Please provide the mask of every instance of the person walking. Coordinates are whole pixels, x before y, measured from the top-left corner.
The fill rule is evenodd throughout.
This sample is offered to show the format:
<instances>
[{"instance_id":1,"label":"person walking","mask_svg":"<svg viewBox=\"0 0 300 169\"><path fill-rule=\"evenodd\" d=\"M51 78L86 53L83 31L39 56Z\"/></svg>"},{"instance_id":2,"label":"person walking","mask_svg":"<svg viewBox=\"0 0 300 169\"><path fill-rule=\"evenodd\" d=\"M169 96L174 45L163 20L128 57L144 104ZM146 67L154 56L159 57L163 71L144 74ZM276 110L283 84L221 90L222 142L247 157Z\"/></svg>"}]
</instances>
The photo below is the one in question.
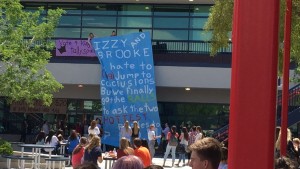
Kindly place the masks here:
<instances>
[{"instance_id":1,"label":"person walking","mask_svg":"<svg viewBox=\"0 0 300 169\"><path fill-rule=\"evenodd\" d=\"M164 157L164 161L163 166L165 166L165 163L168 156L170 152L171 149L172 151L172 166L173 168L176 156L176 148L178 144L178 136L179 136L177 132L176 131L177 127L173 125L171 128L171 130L168 134L167 137L168 143Z\"/></svg>"},{"instance_id":2,"label":"person walking","mask_svg":"<svg viewBox=\"0 0 300 169\"><path fill-rule=\"evenodd\" d=\"M183 166L185 166L185 159L187 147L188 145L189 135L186 127L183 127L182 130L182 132L179 138L180 140L180 146L181 151L179 151L179 160L177 164L175 165L178 166L179 166L179 165L182 159L183 161Z\"/></svg>"}]
</instances>

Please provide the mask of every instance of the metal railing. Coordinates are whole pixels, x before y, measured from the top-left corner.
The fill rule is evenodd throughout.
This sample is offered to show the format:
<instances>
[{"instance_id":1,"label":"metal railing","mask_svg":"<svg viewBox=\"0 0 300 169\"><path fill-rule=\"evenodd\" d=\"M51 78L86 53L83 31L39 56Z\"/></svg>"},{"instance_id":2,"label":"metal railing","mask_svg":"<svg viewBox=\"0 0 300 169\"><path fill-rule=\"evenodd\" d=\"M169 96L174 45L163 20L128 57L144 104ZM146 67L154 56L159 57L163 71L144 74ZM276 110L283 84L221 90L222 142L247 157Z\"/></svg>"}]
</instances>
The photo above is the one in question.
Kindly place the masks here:
<instances>
[{"instance_id":1,"label":"metal railing","mask_svg":"<svg viewBox=\"0 0 300 169\"><path fill-rule=\"evenodd\" d=\"M211 50L211 42L207 41L179 41L161 40L152 40L152 46L154 54L173 53L192 53L209 54ZM232 43L228 43L228 47L219 49L218 52L223 53L231 53L232 51Z\"/></svg>"}]
</instances>

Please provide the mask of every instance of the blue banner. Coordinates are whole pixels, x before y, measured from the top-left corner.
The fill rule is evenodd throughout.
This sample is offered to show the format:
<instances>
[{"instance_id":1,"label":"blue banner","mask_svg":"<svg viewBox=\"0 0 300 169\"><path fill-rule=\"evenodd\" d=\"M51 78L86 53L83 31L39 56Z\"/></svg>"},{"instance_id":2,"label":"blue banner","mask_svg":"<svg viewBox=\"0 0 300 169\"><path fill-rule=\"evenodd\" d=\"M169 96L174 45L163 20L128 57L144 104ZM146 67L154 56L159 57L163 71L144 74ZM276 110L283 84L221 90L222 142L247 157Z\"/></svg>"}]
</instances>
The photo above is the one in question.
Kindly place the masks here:
<instances>
[{"instance_id":1,"label":"blue banner","mask_svg":"<svg viewBox=\"0 0 300 169\"><path fill-rule=\"evenodd\" d=\"M156 96L156 89L154 71L152 48L150 36L150 32L142 32L121 36L115 36L99 38L95 38L91 41L96 54L102 66L102 72L100 88L102 108L102 120L105 132L102 138L102 143L115 146L119 146L120 130L126 120L129 121L131 128L133 121L137 121L140 127L140 138L149 139L147 134L150 124L155 124L157 134L160 135L161 128Z\"/></svg>"}]
</instances>

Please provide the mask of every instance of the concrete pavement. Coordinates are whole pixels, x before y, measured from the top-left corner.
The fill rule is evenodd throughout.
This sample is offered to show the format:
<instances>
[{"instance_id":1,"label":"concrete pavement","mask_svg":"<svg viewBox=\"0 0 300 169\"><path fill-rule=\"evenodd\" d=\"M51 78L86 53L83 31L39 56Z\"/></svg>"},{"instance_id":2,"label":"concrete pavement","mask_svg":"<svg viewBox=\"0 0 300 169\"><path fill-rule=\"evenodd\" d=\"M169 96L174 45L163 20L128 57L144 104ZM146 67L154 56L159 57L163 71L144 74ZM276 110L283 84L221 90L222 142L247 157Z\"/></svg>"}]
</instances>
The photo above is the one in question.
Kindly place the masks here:
<instances>
[{"instance_id":1,"label":"concrete pavement","mask_svg":"<svg viewBox=\"0 0 300 169\"><path fill-rule=\"evenodd\" d=\"M166 161L166 165L165 163L166 166L163 168L167 168L182 169L191 169L191 167L187 166L181 166L183 165L182 161L179 167L175 166L175 165L172 167L171 168L172 163L172 159L170 158L169 157ZM163 164L163 158L153 158L153 160L152 160L155 165L159 165L162 166ZM107 161L104 161L100 164L98 165L102 168L100 169L105 169L105 162ZM71 167L66 167L66 169L74 169ZM178 159L175 160L175 164L179 161L178 160ZM187 160L186 158L186 162L187 164Z\"/></svg>"}]
</instances>

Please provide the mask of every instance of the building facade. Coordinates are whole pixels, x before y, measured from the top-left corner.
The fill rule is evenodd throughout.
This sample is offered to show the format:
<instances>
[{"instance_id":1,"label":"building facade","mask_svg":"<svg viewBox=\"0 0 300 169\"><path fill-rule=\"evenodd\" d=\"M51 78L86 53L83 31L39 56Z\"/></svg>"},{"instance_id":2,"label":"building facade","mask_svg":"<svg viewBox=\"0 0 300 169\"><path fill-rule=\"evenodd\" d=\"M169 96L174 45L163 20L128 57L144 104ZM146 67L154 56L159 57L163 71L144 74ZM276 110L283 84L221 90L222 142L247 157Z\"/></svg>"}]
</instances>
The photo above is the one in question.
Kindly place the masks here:
<instances>
[{"instance_id":1,"label":"building facade","mask_svg":"<svg viewBox=\"0 0 300 169\"><path fill-rule=\"evenodd\" d=\"M209 57L210 45L209 39L212 34L204 30L204 25L208 18L212 1L198 0L184 2L180 0L170 2L166 0L154 1L133 1L125 0L112 2L108 0L100 3L95 0L84 1L66 0L60 1L50 0L34 1L21 0L25 11L35 11L38 7L43 6L45 10L44 15L48 9L62 8L67 12L62 17L52 40L76 40L87 39L89 33L93 33L97 37L110 36L113 30L119 35L137 32L141 29L151 33L154 58L158 105L162 123L176 124L178 126L185 122L200 125L205 129L216 129L228 123L231 64L231 43L228 48L221 49L217 56ZM65 111L54 111L43 108L32 110L21 109L16 105L8 105L4 97L0 98L0 117L2 126L0 132L17 133L24 117L31 121L30 133L36 133L43 120L47 119L54 129L61 120L65 121L69 128L73 128L79 123L83 124L102 115L100 97L100 87L101 65L96 57L79 55L75 56L59 56L53 51L53 55L47 67L64 87L60 92L54 94L54 100L64 99L65 104L57 109Z\"/></svg>"}]
</instances>

